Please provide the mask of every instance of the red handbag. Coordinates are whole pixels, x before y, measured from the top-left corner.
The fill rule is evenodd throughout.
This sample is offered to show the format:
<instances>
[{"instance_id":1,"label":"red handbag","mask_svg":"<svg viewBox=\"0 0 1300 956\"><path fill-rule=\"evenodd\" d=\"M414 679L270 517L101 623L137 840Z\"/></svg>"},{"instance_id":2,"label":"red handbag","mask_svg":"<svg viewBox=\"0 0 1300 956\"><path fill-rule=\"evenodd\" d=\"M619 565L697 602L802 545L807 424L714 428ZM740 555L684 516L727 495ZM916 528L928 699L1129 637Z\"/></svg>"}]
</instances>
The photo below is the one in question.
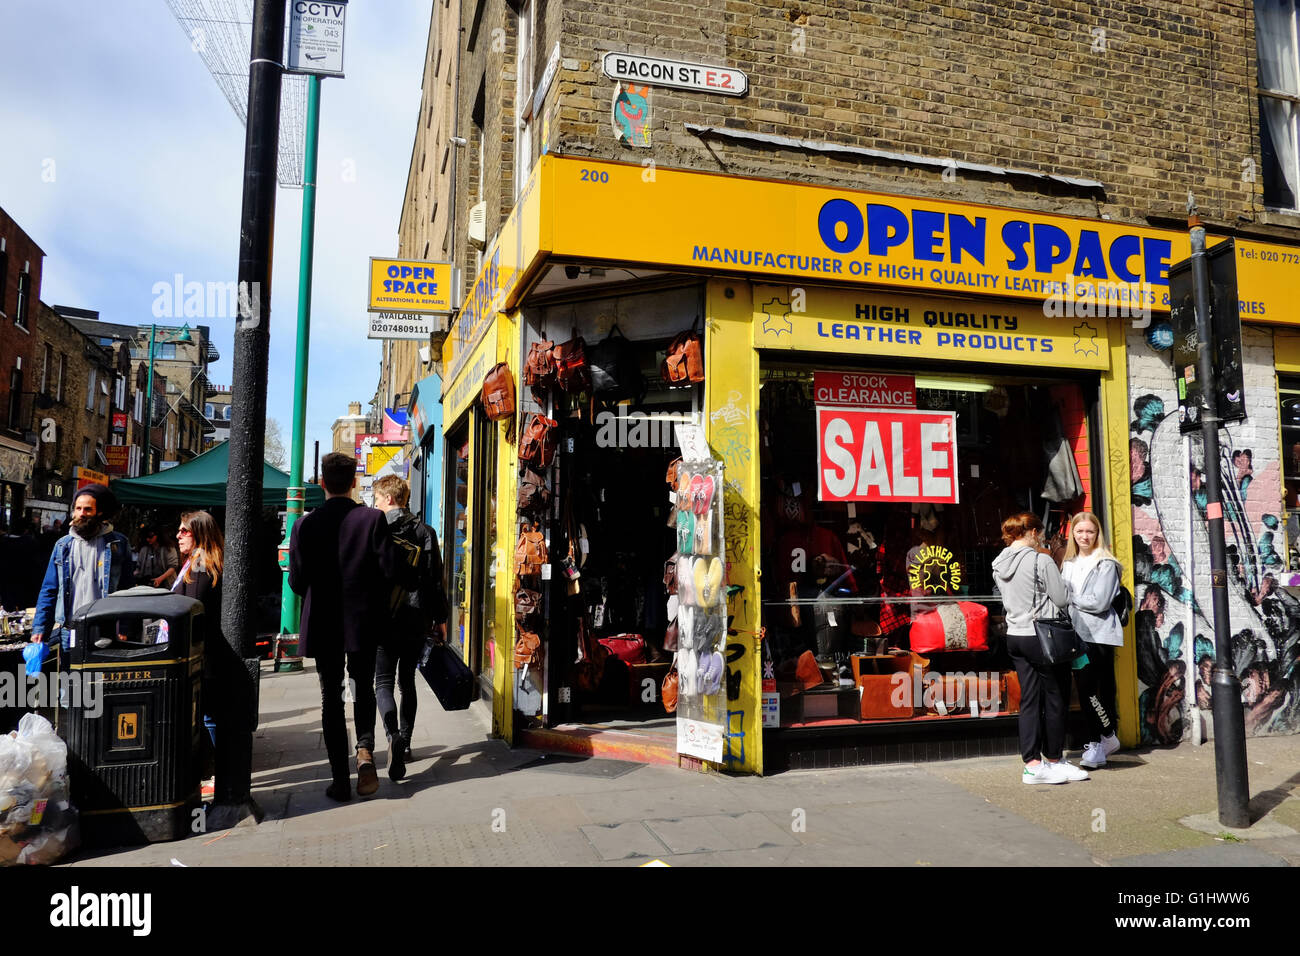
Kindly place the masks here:
<instances>
[{"instance_id":1,"label":"red handbag","mask_svg":"<svg viewBox=\"0 0 1300 956\"><path fill-rule=\"evenodd\" d=\"M587 391L591 385L590 370L586 359L584 338L575 334L573 338L555 347L553 351L556 379L561 389L570 393Z\"/></svg>"},{"instance_id":2,"label":"red handbag","mask_svg":"<svg viewBox=\"0 0 1300 956\"><path fill-rule=\"evenodd\" d=\"M642 636L637 634L622 634L598 639L599 643L603 646L612 654L629 664L635 664L646 663L646 651L645 642Z\"/></svg>"},{"instance_id":3,"label":"red handbag","mask_svg":"<svg viewBox=\"0 0 1300 956\"><path fill-rule=\"evenodd\" d=\"M910 630L910 645L912 650L918 653L925 653L960 650L988 650L988 611L984 606L971 602L961 601L942 604L935 610L918 615L913 619Z\"/></svg>"}]
</instances>

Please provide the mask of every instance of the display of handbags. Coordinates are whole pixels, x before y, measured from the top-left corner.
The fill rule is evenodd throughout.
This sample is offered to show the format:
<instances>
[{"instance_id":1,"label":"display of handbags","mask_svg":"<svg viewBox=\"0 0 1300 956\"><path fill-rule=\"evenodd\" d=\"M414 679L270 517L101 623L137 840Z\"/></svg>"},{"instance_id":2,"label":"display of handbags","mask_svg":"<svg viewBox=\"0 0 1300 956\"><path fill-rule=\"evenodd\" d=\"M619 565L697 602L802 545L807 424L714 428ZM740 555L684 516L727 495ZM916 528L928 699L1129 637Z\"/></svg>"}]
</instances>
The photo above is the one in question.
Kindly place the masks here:
<instances>
[{"instance_id":1,"label":"display of handbags","mask_svg":"<svg viewBox=\"0 0 1300 956\"><path fill-rule=\"evenodd\" d=\"M519 446L518 456L521 461L542 469L548 468L554 456L557 439L556 431L558 422L539 413L533 413L526 424Z\"/></svg>"},{"instance_id":2,"label":"display of handbags","mask_svg":"<svg viewBox=\"0 0 1300 956\"><path fill-rule=\"evenodd\" d=\"M988 649L988 610L983 605L965 601L944 603L935 610L918 615L913 619L910 630L910 645L913 650L923 654L943 651Z\"/></svg>"},{"instance_id":3,"label":"display of handbags","mask_svg":"<svg viewBox=\"0 0 1300 956\"><path fill-rule=\"evenodd\" d=\"M588 366L584 339L576 333L571 339L553 348L556 380L561 389L569 393L583 392L589 390L591 385L590 371Z\"/></svg>"},{"instance_id":4,"label":"display of handbags","mask_svg":"<svg viewBox=\"0 0 1300 956\"><path fill-rule=\"evenodd\" d=\"M544 534L539 530L540 526L535 523L531 530L526 527L522 529L515 550L515 558L516 572L522 577L539 577L542 573L542 567L549 561Z\"/></svg>"}]
</instances>

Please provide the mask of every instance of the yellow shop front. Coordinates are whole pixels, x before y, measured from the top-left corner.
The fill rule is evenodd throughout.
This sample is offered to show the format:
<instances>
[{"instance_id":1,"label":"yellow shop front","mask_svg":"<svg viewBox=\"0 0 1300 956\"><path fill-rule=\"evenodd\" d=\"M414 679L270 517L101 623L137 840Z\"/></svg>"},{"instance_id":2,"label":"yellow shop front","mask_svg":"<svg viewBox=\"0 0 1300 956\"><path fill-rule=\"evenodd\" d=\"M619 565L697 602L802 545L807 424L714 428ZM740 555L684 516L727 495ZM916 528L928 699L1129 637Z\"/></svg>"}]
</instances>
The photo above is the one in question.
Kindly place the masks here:
<instances>
[{"instance_id":1,"label":"yellow shop front","mask_svg":"<svg viewBox=\"0 0 1300 956\"><path fill-rule=\"evenodd\" d=\"M444 347L449 470L466 458L465 515L446 540L468 557L458 593L468 634L490 655L495 729L513 743L742 772L1014 752L1018 689L1002 640L1002 609L990 574L1002 517L1030 509L1056 534L1081 509L1096 513L1133 589L1126 330L1168 309L1167 267L1188 253L1180 233L985 206L547 156L541 160L503 230L486 252L474 293ZM691 673L716 677L716 760L683 751L680 721L664 707L664 676L683 665L680 608L664 564L680 557L679 494L664 479L691 427L722 470L716 501L718 556L725 558L725 634L718 650L687 663ZM1110 668L1121 740L1137 743L1139 687L1131 627ZM475 425L483 374L498 361L512 369L518 409L510 421ZM529 356L550 346L571 365L578 341L597 379L532 381ZM661 370L672 349L691 333L700 335L702 381L666 382ZM538 456L533 419L542 418L554 448ZM546 560L529 555L528 534L541 537Z\"/></svg>"}]
</instances>

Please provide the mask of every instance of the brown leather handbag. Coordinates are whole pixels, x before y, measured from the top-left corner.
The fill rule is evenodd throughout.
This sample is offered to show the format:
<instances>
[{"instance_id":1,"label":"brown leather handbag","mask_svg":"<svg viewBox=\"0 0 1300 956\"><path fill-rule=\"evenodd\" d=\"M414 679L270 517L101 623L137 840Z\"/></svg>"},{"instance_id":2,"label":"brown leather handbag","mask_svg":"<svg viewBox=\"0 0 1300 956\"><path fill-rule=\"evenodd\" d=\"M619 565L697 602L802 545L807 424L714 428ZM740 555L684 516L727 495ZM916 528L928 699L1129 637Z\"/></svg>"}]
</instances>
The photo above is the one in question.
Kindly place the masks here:
<instances>
[{"instance_id":1,"label":"brown leather handbag","mask_svg":"<svg viewBox=\"0 0 1300 956\"><path fill-rule=\"evenodd\" d=\"M554 342L550 340L543 340L531 344L524 368L523 379L525 386L539 389L548 387L555 384L556 368L554 353Z\"/></svg>"},{"instance_id":2,"label":"brown leather handbag","mask_svg":"<svg viewBox=\"0 0 1300 956\"><path fill-rule=\"evenodd\" d=\"M484 378L482 389L481 400L486 416L493 421L500 421L511 418L515 412L515 385L512 373L507 363L503 362L493 366Z\"/></svg>"},{"instance_id":3,"label":"brown leather handbag","mask_svg":"<svg viewBox=\"0 0 1300 956\"><path fill-rule=\"evenodd\" d=\"M667 713L674 713L677 707L679 692L679 675L675 657L673 663L661 686L661 700Z\"/></svg>"},{"instance_id":4,"label":"brown leather handbag","mask_svg":"<svg viewBox=\"0 0 1300 956\"><path fill-rule=\"evenodd\" d=\"M541 592L521 587L515 592L514 601L516 619L521 622L527 621L540 613L542 597Z\"/></svg>"},{"instance_id":5,"label":"brown leather handbag","mask_svg":"<svg viewBox=\"0 0 1300 956\"><path fill-rule=\"evenodd\" d=\"M549 561L544 535L538 524L534 523L531 531L527 528L522 529L515 550L516 573L523 577L535 577L541 575L543 566Z\"/></svg>"},{"instance_id":6,"label":"brown leather handbag","mask_svg":"<svg viewBox=\"0 0 1300 956\"><path fill-rule=\"evenodd\" d=\"M705 378L703 362L703 337L693 326L688 330L680 333L671 340L661 370L664 381L675 384L687 382L694 383L703 382Z\"/></svg>"},{"instance_id":7,"label":"brown leather handbag","mask_svg":"<svg viewBox=\"0 0 1300 956\"><path fill-rule=\"evenodd\" d=\"M525 428L519 446L519 459L542 469L549 467L555 451L557 422L538 413L533 413Z\"/></svg>"},{"instance_id":8,"label":"brown leather handbag","mask_svg":"<svg viewBox=\"0 0 1300 956\"><path fill-rule=\"evenodd\" d=\"M680 555L676 553L665 562L663 578L663 582L668 595L677 594L677 563Z\"/></svg>"},{"instance_id":9,"label":"brown leather handbag","mask_svg":"<svg viewBox=\"0 0 1300 956\"><path fill-rule=\"evenodd\" d=\"M667 470L665 479L666 483L675 489L678 481L678 471L682 463L682 458L678 457L670 463Z\"/></svg>"},{"instance_id":10,"label":"brown leather handbag","mask_svg":"<svg viewBox=\"0 0 1300 956\"><path fill-rule=\"evenodd\" d=\"M553 351L556 370L556 378L559 385L564 391L571 393L589 391L591 384L590 371L586 357L584 339L576 333L571 339L555 347Z\"/></svg>"},{"instance_id":11,"label":"brown leather handbag","mask_svg":"<svg viewBox=\"0 0 1300 956\"><path fill-rule=\"evenodd\" d=\"M518 630L518 636L514 646L514 666L517 671L527 665L534 664L539 655L541 642L539 635L520 626Z\"/></svg>"},{"instance_id":12,"label":"brown leather handbag","mask_svg":"<svg viewBox=\"0 0 1300 956\"><path fill-rule=\"evenodd\" d=\"M551 493L543 476L526 465L522 469L517 497L517 511L521 513L544 513L551 503Z\"/></svg>"}]
</instances>

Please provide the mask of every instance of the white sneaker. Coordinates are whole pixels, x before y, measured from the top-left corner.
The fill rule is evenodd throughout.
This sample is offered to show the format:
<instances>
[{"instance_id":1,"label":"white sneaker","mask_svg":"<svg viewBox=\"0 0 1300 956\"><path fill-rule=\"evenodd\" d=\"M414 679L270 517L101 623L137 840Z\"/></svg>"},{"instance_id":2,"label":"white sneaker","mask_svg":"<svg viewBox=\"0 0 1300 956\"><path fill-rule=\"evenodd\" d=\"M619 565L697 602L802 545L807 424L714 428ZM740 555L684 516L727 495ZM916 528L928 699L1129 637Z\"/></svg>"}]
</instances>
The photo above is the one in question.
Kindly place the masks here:
<instances>
[{"instance_id":1,"label":"white sneaker","mask_svg":"<svg viewBox=\"0 0 1300 956\"><path fill-rule=\"evenodd\" d=\"M1103 750L1103 754L1107 757L1121 749L1121 744L1116 734L1111 734L1110 736L1101 738L1099 745Z\"/></svg>"},{"instance_id":2,"label":"white sneaker","mask_svg":"<svg viewBox=\"0 0 1300 956\"><path fill-rule=\"evenodd\" d=\"M1106 752L1102 744L1097 742L1090 742L1083 750L1080 762L1081 767L1092 769L1096 769L1105 765L1107 760Z\"/></svg>"},{"instance_id":3,"label":"white sneaker","mask_svg":"<svg viewBox=\"0 0 1300 956\"><path fill-rule=\"evenodd\" d=\"M1059 761L1047 764L1048 766L1056 768L1063 774L1066 780L1071 781L1081 781L1090 779L1088 772L1082 768L1074 766L1066 759L1063 757Z\"/></svg>"},{"instance_id":4,"label":"white sneaker","mask_svg":"<svg viewBox=\"0 0 1300 956\"><path fill-rule=\"evenodd\" d=\"M1038 784L1062 784L1067 782L1068 778L1059 768L1058 764L1050 764L1042 760L1036 767L1025 766L1022 775L1022 783L1029 785Z\"/></svg>"}]
</instances>

